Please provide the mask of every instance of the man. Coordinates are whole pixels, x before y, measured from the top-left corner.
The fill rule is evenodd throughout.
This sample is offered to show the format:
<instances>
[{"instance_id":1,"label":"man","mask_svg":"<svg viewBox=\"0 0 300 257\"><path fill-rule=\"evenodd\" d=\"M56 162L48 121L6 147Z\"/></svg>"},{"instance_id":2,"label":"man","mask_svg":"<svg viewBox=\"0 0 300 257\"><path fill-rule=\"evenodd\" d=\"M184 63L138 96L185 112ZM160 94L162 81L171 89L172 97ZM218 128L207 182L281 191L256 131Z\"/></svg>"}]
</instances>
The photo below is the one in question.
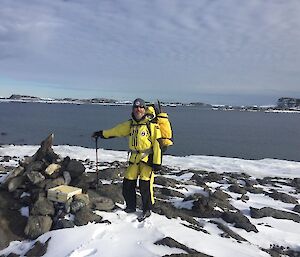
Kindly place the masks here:
<instances>
[{"instance_id":1,"label":"man","mask_svg":"<svg viewBox=\"0 0 300 257\"><path fill-rule=\"evenodd\" d=\"M131 119L122 123L121 123L110 129L98 131L94 132L92 136L96 138L99 137L106 139L116 137L124 137L129 136L129 148L130 152L129 165L124 176L122 192L126 203L126 207L125 211L128 213L132 213L136 211L136 190L137 180L139 177L139 186L142 199L142 205L143 213L140 218L141 220L150 216L152 207L154 203L153 189L154 175L153 171L158 171L161 167L161 149L158 141L161 137L161 133L158 125L150 122L149 116L146 113L146 108L145 101L140 98L136 98L133 103Z\"/></svg>"}]
</instances>

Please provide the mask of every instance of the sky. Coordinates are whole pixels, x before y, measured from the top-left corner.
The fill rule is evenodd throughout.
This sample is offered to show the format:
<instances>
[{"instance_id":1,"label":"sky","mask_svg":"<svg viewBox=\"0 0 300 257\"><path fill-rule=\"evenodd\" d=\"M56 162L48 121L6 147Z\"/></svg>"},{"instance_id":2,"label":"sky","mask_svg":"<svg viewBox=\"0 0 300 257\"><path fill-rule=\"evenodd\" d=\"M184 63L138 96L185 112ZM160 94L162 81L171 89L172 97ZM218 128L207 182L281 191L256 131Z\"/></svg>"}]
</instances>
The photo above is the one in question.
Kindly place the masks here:
<instances>
[{"instance_id":1,"label":"sky","mask_svg":"<svg viewBox=\"0 0 300 257\"><path fill-rule=\"evenodd\" d=\"M138 96L150 101L158 99L166 101L201 102L216 104L275 104L279 97L300 97L300 0L253 0L249 1L231 0L151 0L42 0L0 0L0 96L7 97L14 93L44 97L59 97L87 98L102 97L123 100L132 100Z\"/></svg>"},{"instance_id":2,"label":"sky","mask_svg":"<svg viewBox=\"0 0 300 257\"><path fill-rule=\"evenodd\" d=\"M254 194L247 191L248 201L242 201L239 194L231 192L228 188L229 184L223 182L227 180L207 182L206 186L213 192L218 188L231 195L230 204L241 211L257 229L258 233L247 232L243 229L237 228L221 219L205 218L195 218L207 233L190 228L191 224L180 219L169 219L162 215L154 213L143 222L137 222L137 216L142 212L127 214L119 209L111 212L95 211L105 220L109 220L111 224L98 224L90 223L84 226L79 226L69 229L53 230L42 235L36 239L43 243L51 237L45 257L52 256L87 257L106 256L119 257L121 248L123 257L141 256L148 257L160 256L185 252L181 249L154 245L155 242L165 237L170 237L182 244L203 253L217 257L229 257L233 256L246 257L258 256L263 257L271 257L262 248L268 249L272 245L282 246L299 252L300 248L299 244L300 238L299 232L300 224L291 220L279 219L267 217L257 219L251 218L249 210L250 206L256 208L268 207L297 214L291 210L296 205L275 200L264 194ZM177 181L176 188L170 186L169 189L178 191L187 197L197 193L203 194L207 193L207 188L201 187L191 183L190 178L194 175L193 170L213 171L219 173L246 173L253 179L267 177L274 177L273 182L257 186L262 188L266 193L273 190L291 195L299 201L300 194L296 192L295 188L283 183L285 177L287 180L299 177L300 162L295 162L271 159L255 160L245 160L234 158L203 156L193 156L179 157L165 155L163 164L170 168L172 172L162 175ZM15 158L1 163L5 166L19 166L16 157L22 159L26 156L31 156L38 150L39 146L26 145L26 146L8 145L0 148L0 156L9 156ZM74 146L61 145L52 147L54 151L63 157L67 156L81 160L89 159L95 163L95 151L92 149ZM12 252L24 256L37 240L11 241L8 247L0 251L0 255L7 255ZM114 151L99 149L99 162L126 161L127 151ZM219 222L227 226L241 237L245 238L247 242L240 241L222 236L223 232L211 220ZM192 208L192 201L182 201L183 198L171 197L165 200L170 202L178 208ZM27 206L20 209L21 214L28 217L29 210ZM88 165L85 172L95 172L95 167ZM4 182L6 175L0 174L0 183ZM119 208L125 208L124 204L118 204ZM107 167L101 165L100 172ZM243 180L237 180L243 186ZM179 176L179 171L186 171ZM112 183L106 180L102 183Z\"/></svg>"}]
</instances>

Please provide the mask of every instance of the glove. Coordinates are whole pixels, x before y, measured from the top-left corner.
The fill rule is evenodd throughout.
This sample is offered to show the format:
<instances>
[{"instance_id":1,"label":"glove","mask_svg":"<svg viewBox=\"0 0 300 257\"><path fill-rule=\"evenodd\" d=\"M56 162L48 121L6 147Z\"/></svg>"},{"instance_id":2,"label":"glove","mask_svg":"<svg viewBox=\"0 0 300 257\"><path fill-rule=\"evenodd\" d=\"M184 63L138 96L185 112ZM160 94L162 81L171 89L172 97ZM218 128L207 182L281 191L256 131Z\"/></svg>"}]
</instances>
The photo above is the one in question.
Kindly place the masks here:
<instances>
[{"instance_id":1,"label":"glove","mask_svg":"<svg viewBox=\"0 0 300 257\"><path fill-rule=\"evenodd\" d=\"M93 138L99 138L97 137L104 138L103 133L103 131L101 130L99 131L95 131L92 135Z\"/></svg>"},{"instance_id":2,"label":"glove","mask_svg":"<svg viewBox=\"0 0 300 257\"><path fill-rule=\"evenodd\" d=\"M155 164L153 164L152 167L153 171L160 171L161 169L161 165Z\"/></svg>"}]
</instances>

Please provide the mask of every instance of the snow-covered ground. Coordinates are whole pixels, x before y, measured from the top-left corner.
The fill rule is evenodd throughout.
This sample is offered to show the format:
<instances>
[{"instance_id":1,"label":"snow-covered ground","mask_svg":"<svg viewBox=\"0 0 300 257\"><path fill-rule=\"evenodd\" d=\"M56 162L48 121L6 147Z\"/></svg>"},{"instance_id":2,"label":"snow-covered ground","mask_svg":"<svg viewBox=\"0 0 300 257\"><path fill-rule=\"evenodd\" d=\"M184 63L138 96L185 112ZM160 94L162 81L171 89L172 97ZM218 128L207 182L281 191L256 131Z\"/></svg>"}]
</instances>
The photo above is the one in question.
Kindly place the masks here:
<instances>
[{"instance_id":1,"label":"snow-covered ground","mask_svg":"<svg viewBox=\"0 0 300 257\"><path fill-rule=\"evenodd\" d=\"M260 248L269 248L272 244L282 245L300 252L300 223L289 220L280 220L269 217L254 219L248 215L249 220L256 226L259 232L250 232L230 226L230 229L237 233L248 241L240 242L232 238L220 237L222 232L215 224L207 222L205 218L197 220L203 224L203 228L210 233L204 233L184 226L185 222L180 219L169 219L164 216L153 213L150 218L140 223L136 220L136 214L127 214L120 210L112 212L98 212L104 219L109 220L112 224L89 224L84 226L67 229L51 231L41 236L36 240L44 242L51 236L47 252L44 256L71 257L99 256L112 257L116 256L129 257L148 257L179 253L184 253L183 250L160 245L154 245L155 242L165 237L170 237L183 244L198 251L213 256L226 257L239 256L271 256ZM300 162L296 162L272 159L254 160L245 160L233 158L202 156L193 156L179 157L165 155L163 163L175 172L189 169L211 171L219 173L229 172L234 173L246 173L255 178L271 177L294 178L300 178ZM291 210L294 205L281 202L259 194L249 194L250 199L246 202L240 201L232 194L231 204L247 213L250 206L258 208L265 206L283 210ZM95 150L81 147L69 146L53 146L54 151L63 157L68 156L75 159L95 161ZM39 146L19 146L9 145L0 147L0 156L15 156L20 158L33 155L37 150ZM121 151L112 151L99 149L99 162L127 161L127 152ZM10 246L0 252L3 256L11 252L23 254L32 247L35 241L11 242ZM185 192L189 194L202 191L200 187L187 185ZM17 160L12 160L2 164L16 166ZM290 193L291 187L282 187L279 191ZM186 173L185 177L179 177L174 175L174 179L188 180ZM300 193L293 193L295 197L300 201ZM221 186L217 183L210 185L216 187ZM218 222L222 222L221 218Z\"/></svg>"}]
</instances>

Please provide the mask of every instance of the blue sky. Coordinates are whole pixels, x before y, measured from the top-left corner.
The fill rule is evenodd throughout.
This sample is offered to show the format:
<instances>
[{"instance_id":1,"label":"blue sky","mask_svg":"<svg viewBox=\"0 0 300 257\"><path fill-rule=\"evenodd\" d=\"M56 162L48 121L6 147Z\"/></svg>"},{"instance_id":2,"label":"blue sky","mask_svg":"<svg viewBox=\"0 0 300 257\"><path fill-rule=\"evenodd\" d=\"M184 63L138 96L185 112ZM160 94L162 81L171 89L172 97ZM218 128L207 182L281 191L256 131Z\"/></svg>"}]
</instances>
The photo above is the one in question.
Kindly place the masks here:
<instances>
[{"instance_id":1,"label":"blue sky","mask_svg":"<svg viewBox=\"0 0 300 257\"><path fill-rule=\"evenodd\" d=\"M149 101L157 99L188 102L197 101L218 104L274 104L280 96L300 97L300 0L294 0L143 0L25 0L0 0L0 96L8 96L15 93L47 97L73 97L80 98L103 97L126 100L142 97Z\"/></svg>"}]
</instances>

